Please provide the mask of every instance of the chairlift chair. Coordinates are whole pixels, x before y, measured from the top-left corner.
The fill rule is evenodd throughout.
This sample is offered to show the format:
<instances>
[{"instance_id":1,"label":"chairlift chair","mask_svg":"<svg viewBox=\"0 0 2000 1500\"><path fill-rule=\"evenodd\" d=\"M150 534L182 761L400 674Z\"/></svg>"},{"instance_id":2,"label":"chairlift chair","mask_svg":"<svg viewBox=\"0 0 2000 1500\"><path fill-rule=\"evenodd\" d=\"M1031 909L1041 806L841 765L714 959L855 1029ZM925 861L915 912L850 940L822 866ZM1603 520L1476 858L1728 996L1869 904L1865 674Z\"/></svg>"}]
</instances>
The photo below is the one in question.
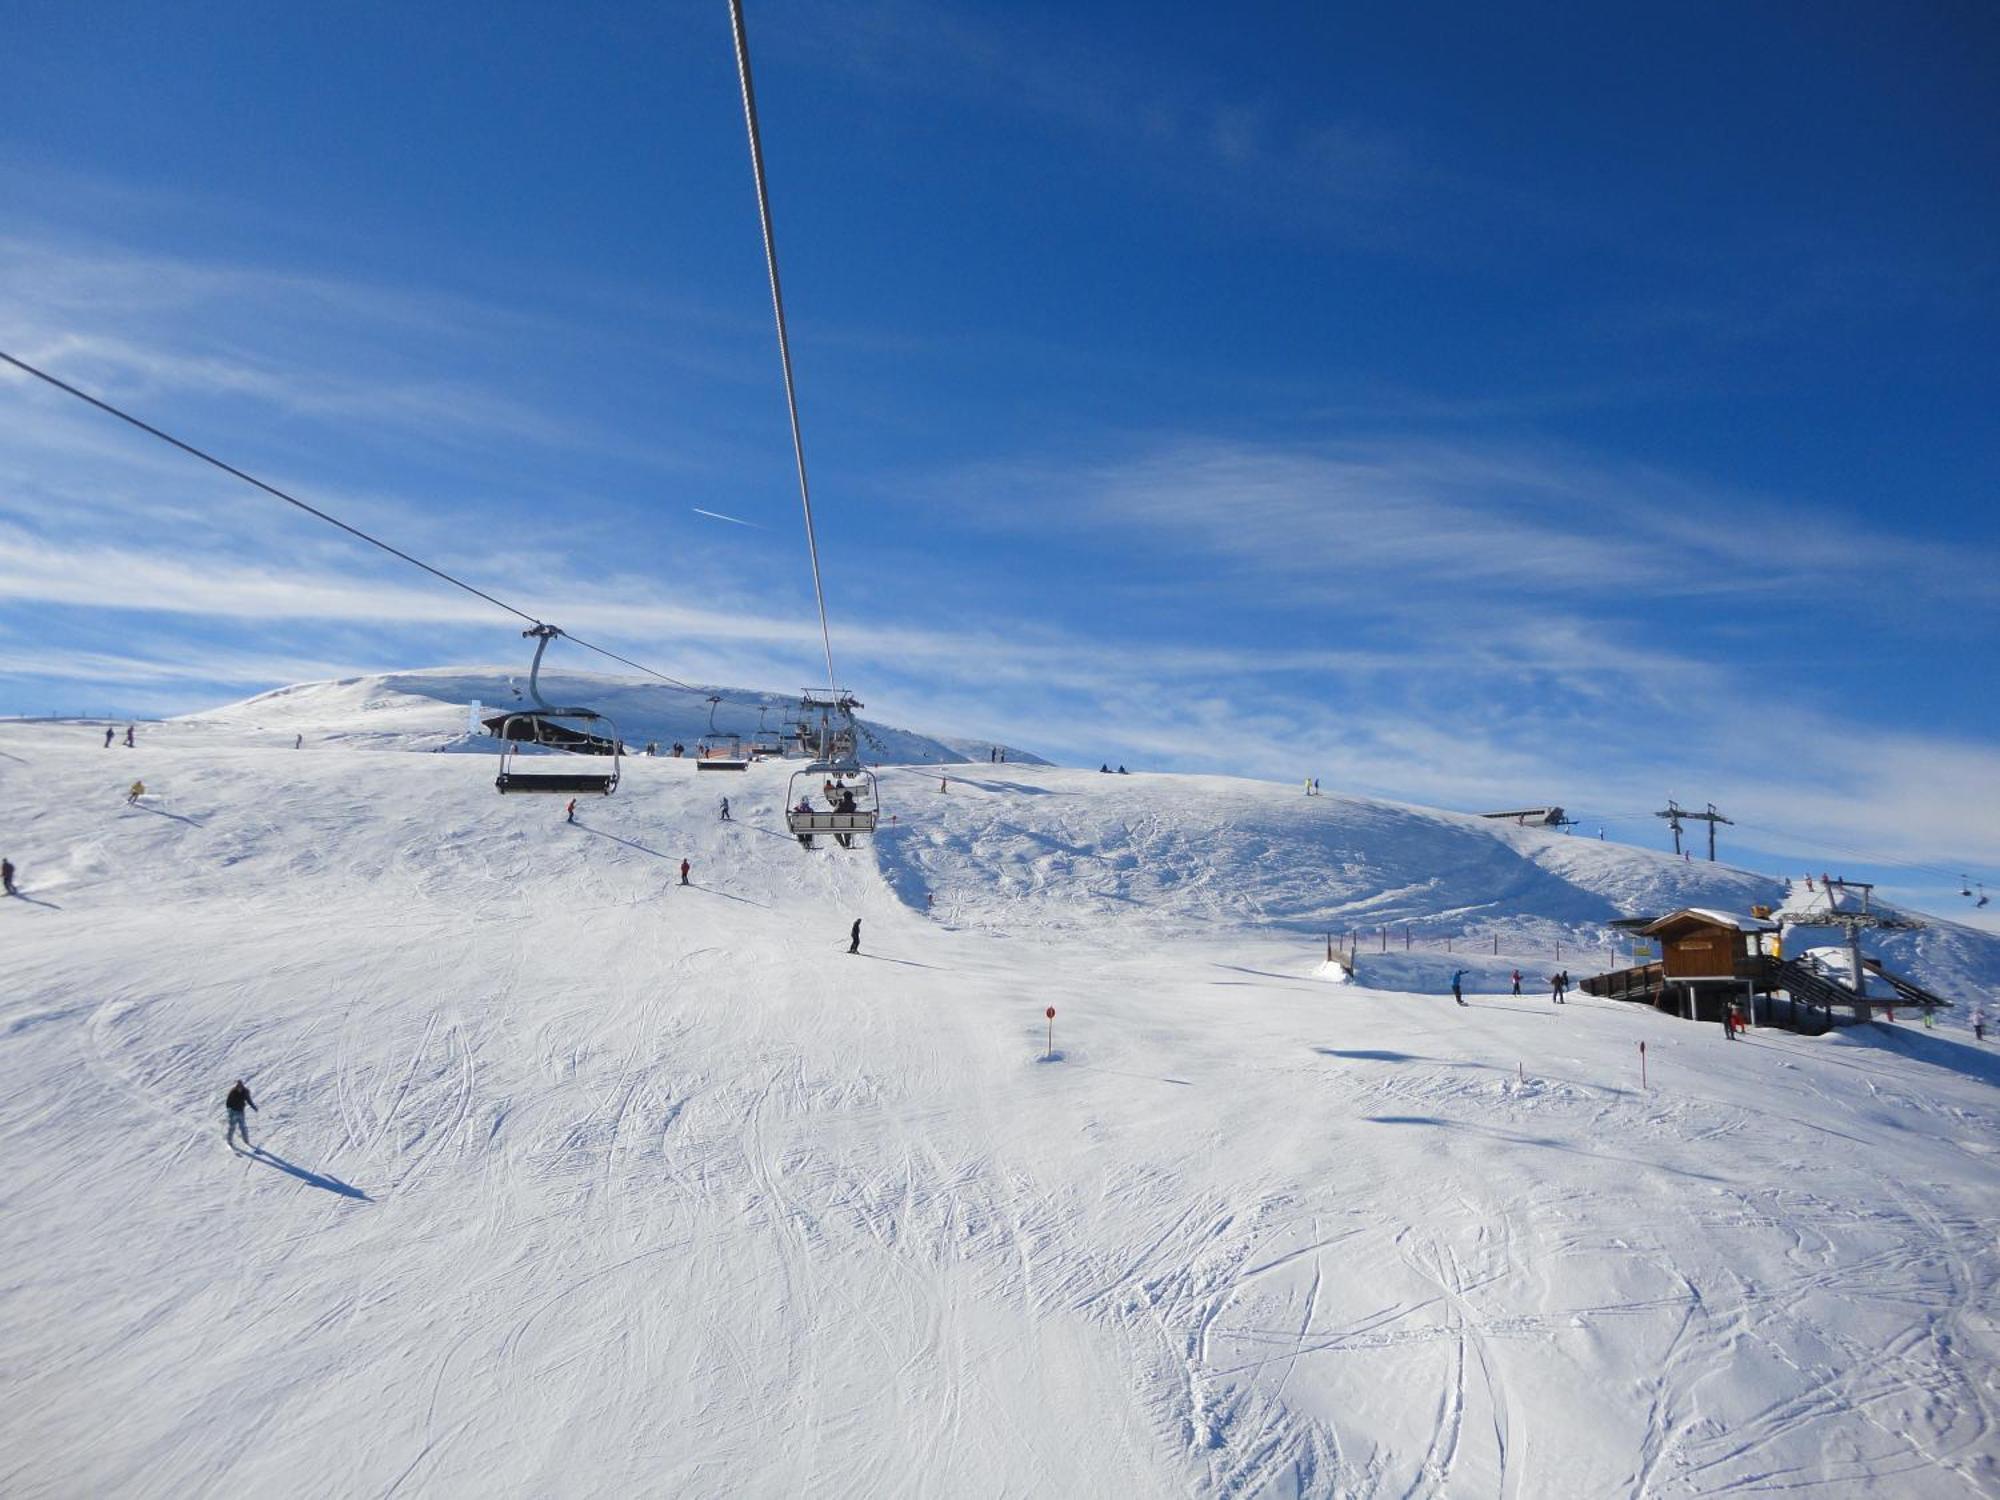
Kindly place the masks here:
<instances>
[{"instance_id":1,"label":"chairlift chair","mask_svg":"<svg viewBox=\"0 0 2000 1500\"><path fill-rule=\"evenodd\" d=\"M552 706L541 697L538 684L539 667L548 642L562 633L557 627L539 624L522 633L537 640L528 688L529 696L536 706L511 711L486 722L501 742L500 765L494 784L501 794L516 792L568 795L611 795L617 787L622 759L622 745L611 719L589 708ZM523 745L583 756L610 757L610 771L552 771L519 769ZM527 756L528 764L540 764L543 756Z\"/></svg>"},{"instance_id":2,"label":"chairlift chair","mask_svg":"<svg viewBox=\"0 0 2000 1500\"><path fill-rule=\"evenodd\" d=\"M709 695L710 717L709 733L698 741L696 747L697 770L743 771L747 769L749 760L744 752L741 736L718 730L715 724L715 708L723 701L720 695Z\"/></svg>"},{"instance_id":3,"label":"chairlift chair","mask_svg":"<svg viewBox=\"0 0 2000 1500\"><path fill-rule=\"evenodd\" d=\"M813 837L831 835L844 848L852 847L854 835L867 836L875 833L880 811L879 788L874 774L852 760L812 762L790 777L787 794L786 818L788 830L808 848ZM825 806L814 805L815 794Z\"/></svg>"}]
</instances>

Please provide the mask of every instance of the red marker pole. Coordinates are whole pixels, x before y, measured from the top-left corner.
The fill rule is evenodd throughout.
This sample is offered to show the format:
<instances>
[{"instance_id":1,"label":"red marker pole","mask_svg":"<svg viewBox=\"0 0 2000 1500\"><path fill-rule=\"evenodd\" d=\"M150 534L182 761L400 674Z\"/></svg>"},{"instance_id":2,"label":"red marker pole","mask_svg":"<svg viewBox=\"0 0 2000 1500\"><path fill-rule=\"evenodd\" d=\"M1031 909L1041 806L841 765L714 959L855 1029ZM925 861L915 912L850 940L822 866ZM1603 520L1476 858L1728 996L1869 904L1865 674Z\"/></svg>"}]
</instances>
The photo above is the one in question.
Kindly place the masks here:
<instances>
[{"instance_id":1,"label":"red marker pole","mask_svg":"<svg viewBox=\"0 0 2000 1500\"><path fill-rule=\"evenodd\" d=\"M1646 1087L1646 1044L1643 1040L1638 1043L1642 1072L1642 1089Z\"/></svg>"},{"instance_id":2,"label":"red marker pole","mask_svg":"<svg viewBox=\"0 0 2000 1500\"><path fill-rule=\"evenodd\" d=\"M1046 1009L1045 1014L1048 1024L1048 1047L1045 1056L1045 1060L1053 1060L1053 1023L1056 1013L1055 1007L1051 1006Z\"/></svg>"}]
</instances>

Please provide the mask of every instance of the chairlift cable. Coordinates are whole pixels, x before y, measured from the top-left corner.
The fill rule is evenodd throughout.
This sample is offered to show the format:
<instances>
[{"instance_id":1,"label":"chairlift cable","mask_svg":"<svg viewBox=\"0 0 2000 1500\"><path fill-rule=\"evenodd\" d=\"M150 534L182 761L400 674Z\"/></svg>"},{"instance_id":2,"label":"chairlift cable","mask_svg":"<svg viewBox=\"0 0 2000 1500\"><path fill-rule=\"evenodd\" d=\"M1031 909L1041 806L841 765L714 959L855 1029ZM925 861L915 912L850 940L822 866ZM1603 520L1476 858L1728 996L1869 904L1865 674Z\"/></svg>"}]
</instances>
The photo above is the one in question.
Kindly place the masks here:
<instances>
[{"instance_id":1,"label":"chairlift cable","mask_svg":"<svg viewBox=\"0 0 2000 1500\"><path fill-rule=\"evenodd\" d=\"M544 623L540 618L308 503L182 439L1 349L0 360L258 489L500 609L536 626ZM690 684L562 630L563 637L575 645L679 688L695 690Z\"/></svg>"},{"instance_id":2,"label":"chairlift cable","mask_svg":"<svg viewBox=\"0 0 2000 1500\"><path fill-rule=\"evenodd\" d=\"M791 434L825 657L829 694L837 692L827 615L792 364L754 92L742 0L730 0L732 28L769 281L771 290Z\"/></svg>"}]
</instances>

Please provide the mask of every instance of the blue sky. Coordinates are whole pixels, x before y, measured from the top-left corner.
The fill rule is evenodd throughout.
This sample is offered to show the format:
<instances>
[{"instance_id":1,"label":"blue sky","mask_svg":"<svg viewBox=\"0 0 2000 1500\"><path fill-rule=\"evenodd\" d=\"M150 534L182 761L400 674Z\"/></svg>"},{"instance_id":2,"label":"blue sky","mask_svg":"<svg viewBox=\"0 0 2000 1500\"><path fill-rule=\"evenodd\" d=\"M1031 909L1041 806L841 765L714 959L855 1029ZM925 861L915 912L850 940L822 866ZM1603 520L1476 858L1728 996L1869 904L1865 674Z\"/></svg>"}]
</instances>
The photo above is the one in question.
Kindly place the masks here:
<instances>
[{"instance_id":1,"label":"blue sky","mask_svg":"<svg viewBox=\"0 0 2000 1500\"><path fill-rule=\"evenodd\" d=\"M1064 759L1269 774L1459 806L1554 800L1644 842L1667 794L1744 817L1738 848L1821 867L1828 845L1975 874L2000 871L2000 721L1993 656L1999 619L2000 18L1985 4L1758 7L1277 7L750 3L750 23L841 676L892 723L1014 739ZM789 690L821 675L724 3L643 7L13 6L0 65L0 343L568 626L690 679ZM0 711L189 709L300 677L518 656L510 622L50 393L0 378Z\"/></svg>"}]
</instances>

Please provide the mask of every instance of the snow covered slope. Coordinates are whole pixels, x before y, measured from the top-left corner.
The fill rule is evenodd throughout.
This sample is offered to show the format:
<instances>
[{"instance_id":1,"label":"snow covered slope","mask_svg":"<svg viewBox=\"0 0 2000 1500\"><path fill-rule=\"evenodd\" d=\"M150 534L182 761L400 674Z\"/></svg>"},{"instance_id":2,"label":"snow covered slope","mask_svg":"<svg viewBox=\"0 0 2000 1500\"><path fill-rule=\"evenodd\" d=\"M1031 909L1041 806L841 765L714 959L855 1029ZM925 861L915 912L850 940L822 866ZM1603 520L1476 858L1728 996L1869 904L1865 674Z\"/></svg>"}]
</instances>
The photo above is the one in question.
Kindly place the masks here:
<instances>
[{"instance_id":1,"label":"snow covered slope","mask_svg":"<svg viewBox=\"0 0 2000 1500\"><path fill-rule=\"evenodd\" d=\"M635 761L619 796L580 804L495 796L485 766L457 755L373 754L213 716L143 732L138 750L100 749L88 728L0 726L0 849L20 865L23 897L0 904L9 977L0 1013L0 1493L12 1496L245 1492L488 1495L1676 1496L1780 1489L1881 1497L1996 1494L1996 1068L1960 1031L1723 1035L1611 1003L1393 992L1387 954L1353 986L1317 982L1317 926L1431 917L1486 939L1488 973L1628 902L1740 900L1759 878L1440 814L1227 782L1004 767L888 778L897 824L872 849L802 851L781 832L778 766L724 778L740 821L716 821L717 777L677 761ZM239 1075L256 1092L255 1157L225 1148L219 1100Z\"/></svg>"},{"instance_id":2,"label":"snow covered slope","mask_svg":"<svg viewBox=\"0 0 2000 1500\"><path fill-rule=\"evenodd\" d=\"M218 727L239 738L245 731L287 744L300 733L316 743L370 744L387 749L489 748L487 736L465 745L469 703L480 702L488 713L526 704L527 672L489 667L428 669L292 685L175 721ZM627 746L693 744L709 732L709 692L721 693L729 700L715 710L716 729L748 737L758 729L760 704L769 706L766 725L776 733L797 707L798 696L725 688L679 689L646 679L549 669L539 679L544 698L552 704L589 706L611 717ZM870 754L895 763L987 762L990 741L923 735L862 718ZM1007 746L1009 761L1042 764L1041 757Z\"/></svg>"}]
</instances>

